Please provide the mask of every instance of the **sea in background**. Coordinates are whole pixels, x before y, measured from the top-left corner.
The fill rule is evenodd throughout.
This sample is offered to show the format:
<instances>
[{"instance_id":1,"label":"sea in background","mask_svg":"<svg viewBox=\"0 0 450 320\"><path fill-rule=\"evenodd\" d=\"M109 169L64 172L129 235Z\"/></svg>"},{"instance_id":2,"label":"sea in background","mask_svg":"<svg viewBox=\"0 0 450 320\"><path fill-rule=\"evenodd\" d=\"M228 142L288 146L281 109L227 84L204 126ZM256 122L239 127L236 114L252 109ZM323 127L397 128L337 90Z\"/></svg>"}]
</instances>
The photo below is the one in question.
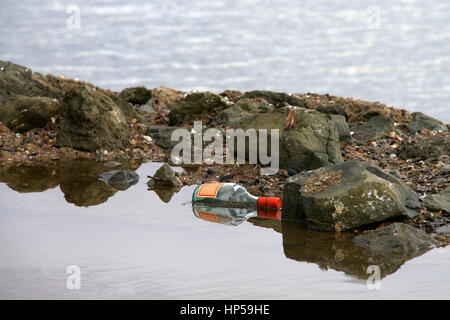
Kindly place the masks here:
<instances>
[{"instance_id":1,"label":"sea in background","mask_svg":"<svg viewBox=\"0 0 450 320\"><path fill-rule=\"evenodd\" d=\"M85 80L104 88L120 90L126 87L142 85L151 88L162 85L183 90L207 90L219 92L225 89L251 90L263 89L293 93L305 92L323 93L380 102L413 111L421 111L450 123L449 103L450 89L450 2L444 0L424 1L405 0L401 1L365 0L356 2L312 0L183 1L179 0L150 1L98 0L50 1L24 1L2 0L0 14L0 58L30 67L35 71Z\"/></svg>"}]
</instances>

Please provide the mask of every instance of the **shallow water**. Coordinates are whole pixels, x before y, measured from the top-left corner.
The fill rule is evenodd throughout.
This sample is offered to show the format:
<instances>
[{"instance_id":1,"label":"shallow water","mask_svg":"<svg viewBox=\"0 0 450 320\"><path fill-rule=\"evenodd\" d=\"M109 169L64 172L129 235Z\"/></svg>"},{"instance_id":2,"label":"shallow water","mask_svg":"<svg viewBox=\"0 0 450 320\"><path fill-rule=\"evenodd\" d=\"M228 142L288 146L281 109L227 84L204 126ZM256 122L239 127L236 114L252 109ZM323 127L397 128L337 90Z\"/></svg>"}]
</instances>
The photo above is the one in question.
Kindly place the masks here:
<instances>
[{"instance_id":1,"label":"shallow water","mask_svg":"<svg viewBox=\"0 0 450 320\"><path fill-rule=\"evenodd\" d=\"M116 191L97 179L99 173L113 169L97 163L85 162L68 162L52 168L14 168L0 175L0 298L113 299L198 299L302 299L306 298L337 299L349 298L362 299L385 299L450 298L450 249L437 248L406 262L385 261L386 273L379 290L371 290L367 288L365 269L373 262L348 241L349 234L337 239L331 234L307 231L299 225L269 219L253 218L236 226L213 223L197 218L193 213L190 200L195 186L185 187L173 195L161 195L165 202L153 191L147 190L146 176L153 174L161 164L148 162L136 168L141 180L125 191ZM81 268L81 290L70 290L66 288L67 268L73 264ZM134 169L138 166L122 165L123 169Z\"/></svg>"},{"instance_id":2,"label":"shallow water","mask_svg":"<svg viewBox=\"0 0 450 320\"><path fill-rule=\"evenodd\" d=\"M317 92L381 102L401 108L424 112L450 123L449 103L450 89L450 2L446 0L419 1L415 0L390 1L386 0L340 1L311 0L301 1L284 0L202 1L167 0L163 1L83 0L68 3L64 1L2 0L0 14L0 59L31 67L35 71L75 77L92 82L101 87L117 90L130 86L141 85L151 88L163 85L184 90L198 89L219 92L224 89L264 89L289 92ZM68 29L67 21L71 15L69 5L77 4L80 11L80 29ZM380 15L379 29L368 29L368 8L374 5L378 7Z\"/></svg>"}]
</instances>

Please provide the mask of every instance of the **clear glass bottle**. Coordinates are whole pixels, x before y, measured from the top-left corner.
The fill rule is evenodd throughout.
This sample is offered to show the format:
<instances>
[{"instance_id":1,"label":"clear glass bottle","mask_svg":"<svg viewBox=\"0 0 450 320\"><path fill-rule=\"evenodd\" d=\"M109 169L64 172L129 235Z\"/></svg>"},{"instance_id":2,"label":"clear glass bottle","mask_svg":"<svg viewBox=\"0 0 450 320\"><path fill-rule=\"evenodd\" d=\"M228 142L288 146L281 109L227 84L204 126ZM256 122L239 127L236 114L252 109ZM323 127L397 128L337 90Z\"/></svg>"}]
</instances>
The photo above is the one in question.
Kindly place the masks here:
<instances>
[{"instance_id":1,"label":"clear glass bottle","mask_svg":"<svg viewBox=\"0 0 450 320\"><path fill-rule=\"evenodd\" d=\"M252 195L243 187L234 183L206 183L198 186L194 191L192 199L193 205L200 204L218 207L256 208L270 208L277 209L281 208L281 199L277 197L257 197Z\"/></svg>"}]
</instances>

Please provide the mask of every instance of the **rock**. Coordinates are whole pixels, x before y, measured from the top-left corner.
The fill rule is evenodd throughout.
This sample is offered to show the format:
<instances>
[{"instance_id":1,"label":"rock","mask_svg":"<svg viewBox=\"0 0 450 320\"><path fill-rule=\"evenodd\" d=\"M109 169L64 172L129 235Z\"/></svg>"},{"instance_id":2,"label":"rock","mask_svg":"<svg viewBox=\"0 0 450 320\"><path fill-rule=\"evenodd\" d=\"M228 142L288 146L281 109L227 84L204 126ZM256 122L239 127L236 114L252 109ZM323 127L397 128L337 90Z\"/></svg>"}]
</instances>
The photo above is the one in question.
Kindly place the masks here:
<instances>
[{"instance_id":1,"label":"rock","mask_svg":"<svg viewBox=\"0 0 450 320\"><path fill-rule=\"evenodd\" d=\"M442 235L446 237L450 237L450 224L447 225L443 226L442 226L436 229L435 232L437 234Z\"/></svg>"},{"instance_id":2,"label":"rock","mask_svg":"<svg viewBox=\"0 0 450 320\"><path fill-rule=\"evenodd\" d=\"M192 115L207 114L217 112L227 107L227 105L223 99L223 98L217 95L210 92L195 92L189 94L181 100L177 102L175 106L171 110L169 114L170 125L175 125L180 124L184 121L191 120L193 119Z\"/></svg>"},{"instance_id":3,"label":"rock","mask_svg":"<svg viewBox=\"0 0 450 320\"><path fill-rule=\"evenodd\" d=\"M29 97L21 95L15 95L2 106L0 108L0 120L13 131L22 133L35 128L42 128L46 126L50 119L59 113L61 106L58 100L53 98L39 97Z\"/></svg>"},{"instance_id":4,"label":"rock","mask_svg":"<svg viewBox=\"0 0 450 320\"><path fill-rule=\"evenodd\" d=\"M271 129L278 129L280 134L279 151L279 164L281 169L295 168L304 169L314 169L334 163L342 162L339 138L338 132L334 123L327 116L316 111L298 107L284 107L275 110L269 113L261 113L250 119L245 120L239 125L243 130L252 129L267 129L269 137ZM290 110L295 110L295 120L291 129L285 130L284 126ZM270 143L268 143L268 149L270 149Z\"/></svg>"},{"instance_id":5,"label":"rock","mask_svg":"<svg viewBox=\"0 0 450 320\"><path fill-rule=\"evenodd\" d=\"M350 133L349 127L346 121L346 120L345 116L341 115L331 114L327 116L329 117L329 119L333 121L338 131L340 141L349 142L351 142L353 139Z\"/></svg>"},{"instance_id":6,"label":"rock","mask_svg":"<svg viewBox=\"0 0 450 320\"><path fill-rule=\"evenodd\" d=\"M172 109L183 97L184 93L180 91L173 89L167 88L163 86L153 89L151 92L152 100L151 98L150 104L154 109L158 105L161 110L168 109Z\"/></svg>"},{"instance_id":7,"label":"rock","mask_svg":"<svg viewBox=\"0 0 450 320\"><path fill-rule=\"evenodd\" d=\"M165 187L181 187L182 185L181 181L177 178L174 172L170 166L166 163L158 169L151 179L147 182L148 187L152 188Z\"/></svg>"},{"instance_id":8,"label":"rock","mask_svg":"<svg viewBox=\"0 0 450 320\"><path fill-rule=\"evenodd\" d=\"M364 124L360 125L352 125L351 130L354 131L353 137L356 142L365 144L366 142L377 140L385 136L389 132L394 130L394 121L390 118L385 116L379 115L381 116L376 116L372 118Z\"/></svg>"},{"instance_id":9,"label":"rock","mask_svg":"<svg viewBox=\"0 0 450 320\"><path fill-rule=\"evenodd\" d=\"M301 173L289 178L283 190L283 220L306 221L309 227L314 229L332 231L346 231L393 219L414 217L419 214L414 210L420 207L418 196L402 181L384 172L379 168L357 160L353 160L310 171Z\"/></svg>"},{"instance_id":10,"label":"rock","mask_svg":"<svg viewBox=\"0 0 450 320\"><path fill-rule=\"evenodd\" d=\"M432 158L436 158L440 157L444 155L450 155L450 136L435 136L425 140L402 144L398 152L398 156L402 159L417 159L424 160Z\"/></svg>"},{"instance_id":11,"label":"rock","mask_svg":"<svg viewBox=\"0 0 450 320\"><path fill-rule=\"evenodd\" d=\"M124 89L120 94L121 96L126 102L137 105L141 105L144 104L151 99L152 95L151 96L151 91L142 86L138 87L133 87Z\"/></svg>"},{"instance_id":12,"label":"rock","mask_svg":"<svg viewBox=\"0 0 450 320\"><path fill-rule=\"evenodd\" d=\"M138 111L142 113L154 113L156 112L152 106L151 100L150 99L147 103L139 107L138 106Z\"/></svg>"},{"instance_id":13,"label":"rock","mask_svg":"<svg viewBox=\"0 0 450 320\"><path fill-rule=\"evenodd\" d=\"M285 106L284 103L293 106L303 107L305 108L306 106L303 101L303 100L295 96L284 93L275 92L269 91L257 90L253 90L255 91L250 91L245 93L240 99L250 98L254 99L255 98L261 98L265 100L269 103L279 107Z\"/></svg>"},{"instance_id":14,"label":"rock","mask_svg":"<svg viewBox=\"0 0 450 320\"><path fill-rule=\"evenodd\" d=\"M269 112L273 110L273 106L264 101L259 101L255 99L244 98L239 100L236 104L221 111L217 114L216 118L218 123L228 126L238 126L243 120L251 118L255 115L259 113L265 112Z\"/></svg>"},{"instance_id":15,"label":"rock","mask_svg":"<svg viewBox=\"0 0 450 320\"><path fill-rule=\"evenodd\" d=\"M0 106L10 99L15 95L34 96L40 96L54 98L58 98L62 96L63 92L61 88L57 87L50 83L46 77L38 73L33 74L31 69L10 62L0 61Z\"/></svg>"},{"instance_id":16,"label":"rock","mask_svg":"<svg viewBox=\"0 0 450 320\"><path fill-rule=\"evenodd\" d=\"M436 130L436 131L441 130L444 132L447 132L447 126L439 121L420 112L415 112L411 114L412 118L410 122L407 127L407 130L412 134L414 134L418 132L423 129L426 129L431 131Z\"/></svg>"},{"instance_id":17,"label":"rock","mask_svg":"<svg viewBox=\"0 0 450 320\"><path fill-rule=\"evenodd\" d=\"M235 104L240 98L240 97L244 95L244 93L240 91L236 90L226 90L219 94L219 95L226 98L230 101L234 102Z\"/></svg>"},{"instance_id":18,"label":"rock","mask_svg":"<svg viewBox=\"0 0 450 320\"><path fill-rule=\"evenodd\" d=\"M438 194L434 194L426 196L423 201L423 205L429 209L429 210L438 211L442 210L450 213L450 186L445 189Z\"/></svg>"},{"instance_id":19,"label":"rock","mask_svg":"<svg viewBox=\"0 0 450 320\"><path fill-rule=\"evenodd\" d=\"M328 105L326 106L320 106L316 108L316 110L322 113L334 115L341 115L345 117L346 119L347 115L344 109L338 106L334 105Z\"/></svg>"},{"instance_id":20,"label":"rock","mask_svg":"<svg viewBox=\"0 0 450 320\"><path fill-rule=\"evenodd\" d=\"M179 143L178 141L171 141L171 136L173 131L179 128L177 127L168 126L162 125L154 125L156 126L151 126L147 127L147 131L146 134L152 138L157 146L167 151L171 151L173 147Z\"/></svg>"},{"instance_id":21,"label":"rock","mask_svg":"<svg viewBox=\"0 0 450 320\"><path fill-rule=\"evenodd\" d=\"M297 174L297 171L293 169L289 168L288 170L287 168L287 172L289 176L292 176Z\"/></svg>"},{"instance_id":22,"label":"rock","mask_svg":"<svg viewBox=\"0 0 450 320\"><path fill-rule=\"evenodd\" d=\"M137 184L139 180L139 176L133 171L125 170L115 170L107 172L100 174L100 179L114 188L122 191L126 190L133 185Z\"/></svg>"},{"instance_id":23,"label":"rock","mask_svg":"<svg viewBox=\"0 0 450 320\"><path fill-rule=\"evenodd\" d=\"M371 233L360 235L354 238L353 241L356 245L369 249L373 253L396 259L404 257L412 258L420 255L441 244L430 236L408 225L401 223L394 223L385 227L378 229Z\"/></svg>"},{"instance_id":24,"label":"rock","mask_svg":"<svg viewBox=\"0 0 450 320\"><path fill-rule=\"evenodd\" d=\"M71 147L79 150L88 151L93 151L101 149L112 149L121 146L127 139L129 135L129 128L125 117L121 110L110 97L101 92L89 87L79 87L67 92L61 114L61 125L57 140L58 146Z\"/></svg>"}]
</instances>

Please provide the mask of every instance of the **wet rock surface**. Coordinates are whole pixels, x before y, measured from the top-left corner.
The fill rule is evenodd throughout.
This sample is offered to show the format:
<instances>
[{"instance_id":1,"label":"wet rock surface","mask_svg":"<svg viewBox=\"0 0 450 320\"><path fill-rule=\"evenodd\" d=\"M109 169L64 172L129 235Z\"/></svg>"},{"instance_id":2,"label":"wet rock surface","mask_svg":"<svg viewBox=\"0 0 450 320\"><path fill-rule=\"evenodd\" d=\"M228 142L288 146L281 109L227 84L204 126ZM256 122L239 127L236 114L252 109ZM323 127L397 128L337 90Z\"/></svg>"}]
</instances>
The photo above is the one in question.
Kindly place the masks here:
<instances>
[{"instance_id":1,"label":"wet rock surface","mask_svg":"<svg viewBox=\"0 0 450 320\"><path fill-rule=\"evenodd\" d=\"M420 207L418 196L405 184L397 178L388 174L375 166L355 160L338 164L299 174L289 178L283 191L283 205L284 211L283 218L287 220L305 220L312 229L342 231L354 229L389 220L403 218L412 218L419 214L414 210Z\"/></svg>"}]
</instances>

